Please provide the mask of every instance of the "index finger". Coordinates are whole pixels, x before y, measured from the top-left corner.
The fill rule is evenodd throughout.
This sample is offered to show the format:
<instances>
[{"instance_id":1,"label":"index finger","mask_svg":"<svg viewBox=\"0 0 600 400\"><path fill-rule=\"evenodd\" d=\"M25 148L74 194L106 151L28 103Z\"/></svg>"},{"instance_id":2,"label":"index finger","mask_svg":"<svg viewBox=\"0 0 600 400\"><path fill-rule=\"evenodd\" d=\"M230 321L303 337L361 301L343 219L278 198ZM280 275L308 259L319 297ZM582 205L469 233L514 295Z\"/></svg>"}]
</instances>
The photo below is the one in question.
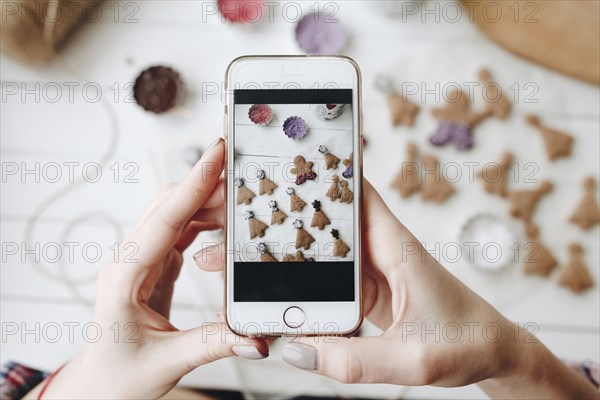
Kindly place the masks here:
<instances>
[{"instance_id":1,"label":"index finger","mask_svg":"<svg viewBox=\"0 0 600 400\"><path fill-rule=\"evenodd\" d=\"M401 222L397 219L376 190L367 179L363 179L364 218L363 222L365 229L365 256L388 278L398 266L406 257L398 257L398 251L390 251L392 249L415 250L410 255L422 255L417 250L421 249L421 244Z\"/></svg>"},{"instance_id":2,"label":"index finger","mask_svg":"<svg viewBox=\"0 0 600 400\"><path fill-rule=\"evenodd\" d=\"M186 224L190 219L204 204L210 196L218 182L223 170L225 149L223 139L219 138L204 154L185 179L177 185L163 201L157 205L144 222L133 234L132 240L138 247L138 265L145 266L158 262L172 249Z\"/></svg>"}]
</instances>

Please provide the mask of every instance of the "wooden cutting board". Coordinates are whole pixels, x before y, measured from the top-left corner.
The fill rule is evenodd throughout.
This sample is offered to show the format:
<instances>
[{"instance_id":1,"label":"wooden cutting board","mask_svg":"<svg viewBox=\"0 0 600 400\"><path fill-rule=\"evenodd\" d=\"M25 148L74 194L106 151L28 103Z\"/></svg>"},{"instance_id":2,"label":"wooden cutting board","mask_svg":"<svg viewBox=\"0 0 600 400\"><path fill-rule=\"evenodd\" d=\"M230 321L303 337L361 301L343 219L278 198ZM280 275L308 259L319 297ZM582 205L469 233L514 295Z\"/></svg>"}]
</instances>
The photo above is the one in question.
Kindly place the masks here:
<instances>
[{"instance_id":1,"label":"wooden cutting board","mask_svg":"<svg viewBox=\"0 0 600 400\"><path fill-rule=\"evenodd\" d=\"M591 83L600 84L600 0L570 0L566 1L550 0L494 0L462 0L463 8L482 31L493 40L505 48L521 56L563 73Z\"/></svg>"}]
</instances>

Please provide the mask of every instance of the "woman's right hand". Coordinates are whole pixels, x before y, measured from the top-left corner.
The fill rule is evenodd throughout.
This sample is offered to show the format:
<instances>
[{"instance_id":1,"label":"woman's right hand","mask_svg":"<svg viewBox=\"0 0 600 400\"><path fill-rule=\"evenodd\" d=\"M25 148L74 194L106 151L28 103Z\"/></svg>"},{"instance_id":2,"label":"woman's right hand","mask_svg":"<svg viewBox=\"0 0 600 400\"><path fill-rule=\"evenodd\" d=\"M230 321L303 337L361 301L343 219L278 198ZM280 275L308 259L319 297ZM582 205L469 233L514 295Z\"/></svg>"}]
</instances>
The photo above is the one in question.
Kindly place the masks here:
<instances>
[{"instance_id":1,"label":"woman's right hand","mask_svg":"<svg viewBox=\"0 0 600 400\"><path fill-rule=\"evenodd\" d=\"M568 368L548 351L538 340L527 331L510 322L490 305L451 274L430 255L421 244L395 217L369 182L363 181L364 221L363 303L366 317L384 331L381 336L341 338L306 337L285 345L283 356L284 360L297 367L347 383L388 383L412 386L427 385L454 387L480 382L483 389L493 397L570 398L596 398L597 393L591 384Z\"/></svg>"}]
</instances>

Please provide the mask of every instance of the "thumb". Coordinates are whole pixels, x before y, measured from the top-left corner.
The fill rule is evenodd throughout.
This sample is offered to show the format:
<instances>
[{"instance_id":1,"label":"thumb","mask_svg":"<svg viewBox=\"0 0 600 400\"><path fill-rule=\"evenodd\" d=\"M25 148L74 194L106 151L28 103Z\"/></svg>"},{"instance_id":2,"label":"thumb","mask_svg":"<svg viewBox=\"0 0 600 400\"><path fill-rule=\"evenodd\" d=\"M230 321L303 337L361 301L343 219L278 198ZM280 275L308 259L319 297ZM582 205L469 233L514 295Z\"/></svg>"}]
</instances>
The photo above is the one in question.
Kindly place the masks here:
<instances>
[{"instance_id":1,"label":"thumb","mask_svg":"<svg viewBox=\"0 0 600 400\"><path fill-rule=\"evenodd\" d=\"M183 374L189 372L197 367L217 360L235 355L248 359L255 360L266 358L269 353L268 345L263 339L242 337L231 331L224 322L218 323L207 323L197 328L178 332L177 336L173 337L171 345L166 347L168 352L168 357L174 360L176 368L184 368Z\"/></svg>"},{"instance_id":2,"label":"thumb","mask_svg":"<svg viewBox=\"0 0 600 400\"><path fill-rule=\"evenodd\" d=\"M380 367L385 363L385 359L390 356L389 340L384 337L353 337L349 338L337 337L325 337L303 338L291 343L286 344L282 354L283 360L296 367L329 377L344 383L369 383L385 381L384 370Z\"/></svg>"}]
</instances>

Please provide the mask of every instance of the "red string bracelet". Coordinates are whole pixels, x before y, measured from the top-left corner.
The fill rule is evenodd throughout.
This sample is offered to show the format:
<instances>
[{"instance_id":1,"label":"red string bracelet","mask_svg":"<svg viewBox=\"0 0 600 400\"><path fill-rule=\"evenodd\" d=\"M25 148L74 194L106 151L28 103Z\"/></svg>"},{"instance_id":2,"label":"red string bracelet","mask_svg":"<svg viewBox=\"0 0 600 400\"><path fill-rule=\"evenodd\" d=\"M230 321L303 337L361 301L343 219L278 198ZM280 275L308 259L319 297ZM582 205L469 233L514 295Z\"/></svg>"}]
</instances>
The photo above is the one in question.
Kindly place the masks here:
<instances>
[{"instance_id":1,"label":"red string bracelet","mask_svg":"<svg viewBox=\"0 0 600 400\"><path fill-rule=\"evenodd\" d=\"M42 400L42 397L47 389L49 385L56 376L63 368L66 364L66 363L61 366L49 376L41 390L37 398L37 400Z\"/></svg>"}]
</instances>

